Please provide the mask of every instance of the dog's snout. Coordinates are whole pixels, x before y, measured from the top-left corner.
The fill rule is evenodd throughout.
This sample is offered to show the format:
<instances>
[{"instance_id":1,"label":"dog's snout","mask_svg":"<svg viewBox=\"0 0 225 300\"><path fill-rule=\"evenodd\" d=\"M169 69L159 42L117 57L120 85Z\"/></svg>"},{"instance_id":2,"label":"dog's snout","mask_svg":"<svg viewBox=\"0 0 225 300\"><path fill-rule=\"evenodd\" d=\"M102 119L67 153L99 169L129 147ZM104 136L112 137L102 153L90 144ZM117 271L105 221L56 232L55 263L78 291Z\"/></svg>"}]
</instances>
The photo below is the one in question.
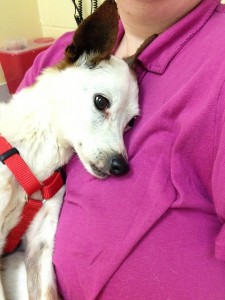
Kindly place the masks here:
<instances>
[{"instance_id":1,"label":"dog's snout","mask_svg":"<svg viewBox=\"0 0 225 300\"><path fill-rule=\"evenodd\" d=\"M122 155L118 155L114 157L111 162L110 174L118 176L126 174L129 170L129 165L128 163Z\"/></svg>"}]
</instances>

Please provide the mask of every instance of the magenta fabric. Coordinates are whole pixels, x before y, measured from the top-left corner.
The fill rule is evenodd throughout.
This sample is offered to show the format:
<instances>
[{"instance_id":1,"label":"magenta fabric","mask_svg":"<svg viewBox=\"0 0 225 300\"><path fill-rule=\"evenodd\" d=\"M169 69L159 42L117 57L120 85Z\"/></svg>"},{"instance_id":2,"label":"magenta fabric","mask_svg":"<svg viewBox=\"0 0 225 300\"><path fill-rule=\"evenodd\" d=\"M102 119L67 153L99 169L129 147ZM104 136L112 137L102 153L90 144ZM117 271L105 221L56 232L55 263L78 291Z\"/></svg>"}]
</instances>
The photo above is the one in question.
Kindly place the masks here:
<instances>
[{"instance_id":1,"label":"magenta fabric","mask_svg":"<svg viewBox=\"0 0 225 300\"><path fill-rule=\"evenodd\" d=\"M111 177L105 180L95 179L86 172L75 156L67 166L66 194L57 229L54 257L54 262L59 288L65 300L120 300L225 300L225 229L224 225L225 213L225 126L225 7L216 0L204 0L192 12L160 36L140 55L136 70L140 89L140 101L141 115L137 118L134 128L125 134L125 141L128 151L131 169L128 175L120 178ZM62 58L64 49L72 37L72 33L68 33L63 36L48 50L37 58L32 68L27 74L20 88L31 84L44 67L55 64ZM123 34L123 29L120 23L119 41Z\"/></svg>"}]
</instances>

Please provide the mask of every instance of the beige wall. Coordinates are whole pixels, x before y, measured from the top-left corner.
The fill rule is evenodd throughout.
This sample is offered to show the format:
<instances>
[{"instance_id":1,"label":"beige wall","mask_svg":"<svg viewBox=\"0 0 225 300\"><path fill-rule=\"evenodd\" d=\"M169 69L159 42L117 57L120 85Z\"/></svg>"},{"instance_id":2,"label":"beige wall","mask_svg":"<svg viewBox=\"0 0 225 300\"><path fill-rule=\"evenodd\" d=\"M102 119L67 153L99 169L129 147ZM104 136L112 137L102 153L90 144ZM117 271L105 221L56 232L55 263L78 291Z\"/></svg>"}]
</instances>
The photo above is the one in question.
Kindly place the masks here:
<instances>
[{"instance_id":1,"label":"beige wall","mask_svg":"<svg viewBox=\"0 0 225 300\"><path fill-rule=\"evenodd\" d=\"M67 0L62 2L62 0L37 0L38 4L41 23L42 31L44 36L50 36L57 37L67 31L72 31L76 28L76 24L73 16L74 14L74 8L73 4L71 0ZM83 7L84 13L83 17L86 17L90 12L90 6L91 0L83 0ZM99 3L100 5L104 0L100 0Z\"/></svg>"},{"instance_id":2,"label":"beige wall","mask_svg":"<svg viewBox=\"0 0 225 300\"><path fill-rule=\"evenodd\" d=\"M37 2L32 0L0 0L0 46L3 46L5 41L16 38L25 37L28 39L32 39L38 37L42 35L42 32L39 19L39 15L38 11ZM0 68L0 83L4 82L4 77Z\"/></svg>"},{"instance_id":3,"label":"beige wall","mask_svg":"<svg viewBox=\"0 0 225 300\"><path fill-rule=\"evenodd\" d=\"M73 5L71 0L61 1L63 0L37 0L39 11L41 25L43 36L51 36L55 38L67 31L74 30L76 25L75 24L73 17Z\"/></svg>"},{"instance_id":4,"label":"beige wall","mask_svg":"<svg viewBox=\"0 0 225 300\"><path fill-rule=\"evenodd\" d=\"M5 81L4 75L0 66L0 84L4 83Z\"/></svg>"},{"instance_id":5,"label":"beige wall","mask_svg":"<svg viewBox=\"0 0 225 300\"><path fill-rule=\"evenodd\" d=\"M65 32L67 31L74 30L76 26L73 16L74 12L74 8L71 0L4 0L0 0L0 47L3 45L5 40L21 37L26 37L27 39L31 39L42 36L50 36L57 38ZM89 14L90 10L89 6L90 0L84 0L84 18ZM4 80L4 76L0 67L0 85ZM99 0L99 4L103 2L103 0Z\"/></svg>"},{"instance_id":6,"label":"beige wall","mask_svg":"<svg viewBox=\"0 0 225 300\"><path fill-rule=\"evenodd\" d=\"M6 0L0 0L0 20L1 24L0 31L0 45L2 45L5 40L21 37L24 37L32 39L33 38L41 35L41 31L38 10L36 1L26 0L16 0L12 1Z\"/></svg>"}]
</instances>

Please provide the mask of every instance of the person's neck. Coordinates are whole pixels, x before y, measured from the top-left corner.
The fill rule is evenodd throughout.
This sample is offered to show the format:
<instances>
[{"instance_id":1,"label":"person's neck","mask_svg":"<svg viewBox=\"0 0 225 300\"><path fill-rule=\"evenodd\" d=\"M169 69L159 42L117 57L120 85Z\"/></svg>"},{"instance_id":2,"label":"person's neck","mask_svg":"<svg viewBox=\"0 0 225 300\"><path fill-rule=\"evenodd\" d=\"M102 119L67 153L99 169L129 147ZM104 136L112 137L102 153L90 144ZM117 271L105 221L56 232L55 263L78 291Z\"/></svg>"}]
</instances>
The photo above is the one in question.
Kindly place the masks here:
<instances>
[{"instance_id":1,"label":"person's neck","mask_svg":"<svg viewBox=\"0 0 225 300\"><path fill-rule=\"evenodd\" d=\"M142 0L131 0L133 1L125 0L117 0L118 9L120 17L122 21L124 27L125 33L117 50L115 54L119 57L125 57L133 55L136 51L139 46L143 43L145 39L155 34L159 34L163 32L191 11L195 7L202 1L200 0L179 0L179 2L176 0L160 0L156 1Z\"/></svg>"}]
</instances>

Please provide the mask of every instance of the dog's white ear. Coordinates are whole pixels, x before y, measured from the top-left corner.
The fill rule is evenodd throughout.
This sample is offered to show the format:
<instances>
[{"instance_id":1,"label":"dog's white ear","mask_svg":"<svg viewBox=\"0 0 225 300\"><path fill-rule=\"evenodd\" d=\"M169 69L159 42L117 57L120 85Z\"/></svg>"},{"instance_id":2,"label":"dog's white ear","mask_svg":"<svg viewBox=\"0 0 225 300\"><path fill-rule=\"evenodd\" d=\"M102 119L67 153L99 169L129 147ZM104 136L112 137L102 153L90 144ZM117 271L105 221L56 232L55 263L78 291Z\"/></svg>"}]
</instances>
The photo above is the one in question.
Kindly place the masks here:
<instances>
[{"instance_id":1,"label":"dog's white ear","mask_svg":"<svg viewBox=\"0 0 225 300\"><path fill-rule=\"evenodd\" d=\"M136 66L137 59L141 52L152 42L158 37L158 34L155 34L151 36L144 41L137 50L134 55L127 57L124 58L124 61L128 64L130 68L134 70L135 68L135 64Z\"/></svg>"},{"instance_id":2,"label":"dog's white ear","mask_svg":"<svg viewBox=\"0 0 225 300\"><path fill-rule=\"evenodd\" d=\"M103 4L91 15L83 21L75 32L72 43L66 48L65 53L65 62L70 65L76 62L83 53L87 54L87 58L90 53L90 59L89 63L96 65L102 60L109 58L115 43L118 31L118 18L117 6L114 0L105 0Z\"/></svg>"}]
</instances>

